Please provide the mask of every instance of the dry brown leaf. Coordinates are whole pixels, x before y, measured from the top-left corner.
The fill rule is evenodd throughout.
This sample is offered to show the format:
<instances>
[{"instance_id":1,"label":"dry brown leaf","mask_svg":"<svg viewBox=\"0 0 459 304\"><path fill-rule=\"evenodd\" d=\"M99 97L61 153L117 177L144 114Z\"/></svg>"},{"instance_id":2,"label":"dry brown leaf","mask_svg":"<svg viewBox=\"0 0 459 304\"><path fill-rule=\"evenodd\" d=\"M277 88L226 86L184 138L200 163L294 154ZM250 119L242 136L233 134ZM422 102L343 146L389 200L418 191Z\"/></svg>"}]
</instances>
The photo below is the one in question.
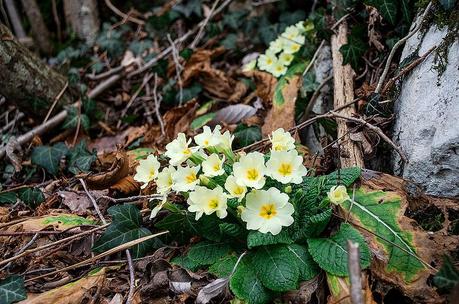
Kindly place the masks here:
<instances>
[{"instance_id":1,"label":"dry brown leaf","mask_svg":"<svg viewBox=\"0 0 459 304\"><path fill-rule=\"evenodd\" d=\"M276 129L281 128L285 130L292 128L295 124L295 104L300 84L300 76L294 76L284 88L283 87L282 94L285 101L282 106L278 106L274 104L269 111L262 127L262 132L264 136L266 136Z\"/></svg>"},{"instance_id":2,"label":"dry brown leaf","mask_svg":"<svg viewBox=\"0 0 459 304\"><path fill-rule=\"evenodd\" d=\"M73 212L79 215L84 215L87 213L87 209L92 207L92 204L86 193L82 192L76 193L78 192L66 191L58 191L57 193L62 199L62 203L68 207ZM103 195L107 195L107 191L96 191L98 190L90 192L96 199Z\"/></svg>"},{"instance_id":3,"label":"dry brown leaf","mask_svg":"<svg viewBox=\"0 0 459 304\"><path fill-rule=\"evenodd\" d=\"M215 117L209 124L209 125L213 126L219 124L238 124L241 120L246 119L255 115L257 111L257 109L251 106L242 104L236 104L234 105L230 105L221 109L217 111Z\"/></svg>"},{"instance_id":4,"label":"dry brown leaf","mask_svg":"<svg viewBox=\"0 0 459 304\"><path fill-rule=\"evenodd\" d=\"M114 136L108 136L97 139L88 145L89 150L96 149L98 155L114 152L118 150L118 146L126 147L140 137L145 135L147 128L146 126L136 127L131 126L122 132Z\"/></svg>"},{"instance_id":5,"label":"dry brown leaf","mask_svg":"<svg viewBox=\"0 0 459 304\"><path fill-rule=\"evenodd\" d=\"M330 294L326 302L330 304L334 303L349 304L353 304L350 297L350 283L348 277L340 277L334 276L327 274L327 282L330 290ZM373 298L372 292L369 286L368 277L363 271L362 273L362 285L363 298L364 304L376 304Z\"/></svg>"},{"instance_id":6,"label":"dry brown leaf","mask_svg":"<svg viewBox=\"0 0 459 304\"><path fill-rule=\"evenodd\" d=\"M25 300L18 303L23 304L51 304L49 303L58 304L81 304L89 294L88 293L90 289L100 286L104 283L106 276L106 269L105 267L94 273L91 273L82 279L48 291L40 294L28 294L28 298Z\"/></svg>"},{"instance_id":7,"label":"dry brown leaf","mask_svg":"<svg viewBox=\"0 0 459 304\"><path fill-rule=\"evenodd\" d=\"M256 95L264 102L266 106L269 106L272 102L277 81L275 77L272 76L272 74L262 71L255 70L242 73L247 77L251 77L254 81L256 86L256 92L255 90Z\"/></svg>"},{"instance_id":8,"label":"dry brown leaf","mask_svg":"<svg viewBox=\"0 0 459 304\"><path fill-rule=\"evenodd\" d=\"M86 177L86 182L89 188L94 189L107 189L116 183L129 174L130 167L129 164L129 159L125 152L120 151L115 154L115 159L108 171L92 175Z\"/></svg>"},{"instance_id":9,"label":"dry brown leaf","mask_svg":"<svg viewBox=\"0 0 459 304\"><path fill-rule=\"evenodd\" d=\"M286 293L282 296L282 299L284 303L309 303L309 300L310 302L312 296L319 286L319 279L320 275L319 275L308 281L304 281L299 283L299 287L298 290L293 290Z\"/></svg>"},{"instance_id":10,"label":"dry brown leaf","mask_svg":"<svg viewBox=\"0 0 459 304\"><path fill-rule=\"evenodd\" d=\"M110 187L110 189L119 191L125 194L129 194L140 191L140 184L134 180L135 179L131 176L129 175L120 180L115 184Z\"/></svg>"},{"instance_id":11,"label":"dry brown leaf","mask_svg":"<svg viewBox=\"0 0 459 304\"><path fill-rule=\"evenodd\" d=\"M15 172L20 172L22 168L22 149L15 136L12 136L9 140L6 146L5 150L7 158L9 159L15 170Z\"/></svg>"},{"instance_id":12,"label":"dry brown leaf","mask_svg":"<svg viewBox=\"0 0 459 304\"><path fill-rule=\"evenodd\" d=\"M186 103L186 104L180 107L175 107L165 113L163 118L165 125L165 129L168 139L172 139L176 137L179 132L185 132L189 129L189 125L195 116L195 112L199 106L195 100Z\"/></svg>"},{"instance_id":13,"label":"dry brown leaf","mask_svg":"<svg viewBox=\"0 0 459 304\"><path fill-rule=\"evenodd\" d=\"M7 231L40 231L52 227L54 231L63 231L70 228L83 224L95 224L92 220L81 217L73 214L63 213L51 213L51 214L42 216L32 217L18 223L12 225L8 227Z\"/></svg>"},{"instance_id":14,"label":"dry brown leaf","mask_svg":"<svg viewBox=\"0 0 459 304\"><path fill-rule=\"evenodd\" d=\"M380 33L376 31L375 26L377 23L381 23L382 19L382 18L378 11L375 7L369 6L366 5L366 9L369 15L368 18L368 32L369 44L375 46L378 51L382 51L384 50L384 46L380 41L382 37Z\"/></svg>"}]
</instances>

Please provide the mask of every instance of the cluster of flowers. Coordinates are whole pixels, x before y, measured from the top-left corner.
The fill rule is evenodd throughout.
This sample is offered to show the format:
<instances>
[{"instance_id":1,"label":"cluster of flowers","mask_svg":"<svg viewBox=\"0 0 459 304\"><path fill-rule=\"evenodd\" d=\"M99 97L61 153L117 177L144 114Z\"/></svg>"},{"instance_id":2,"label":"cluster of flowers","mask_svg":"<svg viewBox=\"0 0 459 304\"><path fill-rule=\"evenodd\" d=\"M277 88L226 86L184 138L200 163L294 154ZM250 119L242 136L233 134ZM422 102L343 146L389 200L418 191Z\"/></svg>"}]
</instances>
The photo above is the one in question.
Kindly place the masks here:
<instances>
[{"instance_id":1,"label":"cluster of flowers","mask_svg":"<svg viewBox=\"0 0 459 304\"><path fill-rule=\"evenodd\" d=\"M195 213L197 221L202 215L210 215L214 213L220 218L226 218L228 211L236 213L246 224L248 230L257 230L263 233L271 232L274 236L279 233L283 227L291 225L294 220L292 216L294 209L287 194L274 187L265 186L268 177L283 184L288 188L289 183L300 184L307 173L306 169L302 162L303 158L296 151L294 138L281 128L271 133L270 140L272 145L269 157L259 152L242 153L236 154L232 151L231 147L234 136L228 131L222 134L220 125L213 130L206 126L201 134L194 136L195 146L191 146L191 141L182 133L174 140L167 145L165 155L169 160L169 165L160 170L160 163L155 155L150 155L144 160L139 162L134 179L142 183L143 189L153 180L156 184L157 192L164 195L164 200L153 209L152 214L153 218L166 202L167 195L172 192L178 192L187 197L188 211ZM228 199L237 199L239 205L235 210L229 210ZM221 184L208 182L219 178Z\"/></svg>"},{"instance_id":2,"label":"cluster of flowers","mask_svg":"<svg viewBox=\"0 0 459 304\"><path fill-rule=\"evenodd\" d=\"M298 22L296 25L288 26L282 34L275 40L271 42L269 47L264 54L260 55L257 62L259 69L269 72L275 77L279 77L285 74L289 65L290 65L294 58L294 54L297 53L305 42L305 38L304 34L306 30L303 22Z\"/></svg>"}]
</instances>

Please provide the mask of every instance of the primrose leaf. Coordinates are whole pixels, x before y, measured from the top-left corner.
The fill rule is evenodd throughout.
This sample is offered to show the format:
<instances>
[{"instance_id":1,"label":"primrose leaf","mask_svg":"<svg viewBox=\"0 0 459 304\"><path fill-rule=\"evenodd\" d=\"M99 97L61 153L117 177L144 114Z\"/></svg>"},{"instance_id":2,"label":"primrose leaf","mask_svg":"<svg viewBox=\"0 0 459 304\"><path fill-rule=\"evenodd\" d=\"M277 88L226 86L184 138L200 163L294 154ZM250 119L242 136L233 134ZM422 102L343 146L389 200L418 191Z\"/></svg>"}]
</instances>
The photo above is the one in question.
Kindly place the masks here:
<instances>
[{"instance_id":1,"label":"primrose leaf","mask_svg":"<svg viewBox=\"0 0 459 304\"><path fill-rule=\"evenodd\" d=\"M300 273L296 255L292 252L284 245L279 245L275 246L262 246L254 253L253 264L257 272L257 274L264 286L275 291L288 291L297 288Z\"/></svg>"},{"instance_id":2,"label":"primrose leaf","mask_svg":"<svg viewBox=\"0 0 459 304\"><path fill-rule=\"evenodd\" d=\"M367 192L363 189L355 190L354 198L354 202L346 201L341 206L350 213L353 218L359 221L359 224L376 235L375 241L383 247L388 257L386 269L390 272L396 271L402 275L405 281L409 282L414 279L419 272L424 270L424 266L416 257L416 251L415 247L412 243L413 235L409 230L404 230L398 222L401 206L401 198L396 192L385 192L381 191Z\"/></svg>"},{"instance_id":3,"label":"primrose leaf","mask_svg":"<svg viewBox=\"0 0 459 304\"><path fill-rule=\"evenodd\" d=\"M342 224L339 231L333 236L326 238L321 238L309 239L308 242L309 247L308 249L315 262L317 262L321 268L330 273L337 276L348 276L348 260L347 241L350 240L359 244L360 252L360 260L361 268L364 269L370 265L371 259L371 255L368 246L367 246L363 237L358 231L348 224Z\"/></svg>"},{"instance_id":4,"label":"primrose leaf","mask_svg":"<svg viewBox=\"0 0 459 304\"><path fill-rule=\"evenodd\" d=\"M243 257L237 267L235 272L230 280L230 287L233 293L239 298L243 299L249 304L264 304L269 303L273 295L271 291L264 286L261 281L257 274L256 267L252 261L252 255L250 253Z\"/></svg>"},{"instance_id":5,"label":"primrose leaf","mask_svg":"<svg viewBox=\"0 0 459 304\"><path fill-rule=\"evenodd\" d=\"M209 267L208 271L213 274L220 278L228 277L231 273L236 263L238 258L236 256L232 255L227 255L220 259L212 265Z\"/></svg>"},{"instance_id":6,"label":"primrose leaf","mask_svg":"<svg viewBox=\"0 0 459 304\"><path fill-rule=\"evenodd\" d=\"M204 241L197 244L193 245L190 249L188 253L188 257L195 263L199 265L209 265L214 263L229 252L231 248L229 244L225 242L218 242Z\"/></svg>"},{"instance_id":7,"label":"primrose leaf","mask_svg":"<svg viewBox=\"0 0 459 304\"><path fill-rule=\"evenodd\" d=\"M290 237L287 230L283 229L279 234L275 235L271 234L270 232L266 233L262 233L258 231L250 231L247 238L247 244L249 249L255 247L264 245L285 244L290 244L294 242Z\"/></svg>"},{"instance_id":8,"label":"primrose leaf","mask_svg":"<svg viewBox=\"0 0 459 304\"><path fill-rule=\"evenodd\" d=\"M17 302L23 300L27 299L27 295L26 290L24 286L24 278L14 275L0 281L0 304L8 304Z\"/></svg>"},{"instance_id":9,"label":"primrose leaf","mask_svg":"<svg viewBox=\"0 0 459 304\"><path fill-rule=\"evenodd\" d=\"M204 126L215 118L216 114L217 113L211 112L213 113L208 113L203 115L196 118L191 122L190 127L194 130L196 130Z\"/></svg>"},{"instance_id":10,"label":"primrose leaf","mask_svg":"<svg viewBox=\"0 0 459 304\"><path fill-rule=\"evenodd\" d=\"M312 257L308 251L306 246L301 245L297 244L287 244L287 249L295 256L295 260L299 267L300 272L299 277L300 281L305 281L310 280L320 273L320 269L318 265L314 261Z\"/></svg>"},{"instance_id":11,"label":"primrose leaf","mask_svg":"<svg viewBox=\"0 0 459 304\"><path fill-rule=\"evenodd\" d=\"M66 145L62 142L56 144L52 146L39 146L35 148L32 152L31 158L31 162L45 169L50 173L54 175L58 174L60 160L68 153L68 149Z\"/></svg>"}]
</instances>

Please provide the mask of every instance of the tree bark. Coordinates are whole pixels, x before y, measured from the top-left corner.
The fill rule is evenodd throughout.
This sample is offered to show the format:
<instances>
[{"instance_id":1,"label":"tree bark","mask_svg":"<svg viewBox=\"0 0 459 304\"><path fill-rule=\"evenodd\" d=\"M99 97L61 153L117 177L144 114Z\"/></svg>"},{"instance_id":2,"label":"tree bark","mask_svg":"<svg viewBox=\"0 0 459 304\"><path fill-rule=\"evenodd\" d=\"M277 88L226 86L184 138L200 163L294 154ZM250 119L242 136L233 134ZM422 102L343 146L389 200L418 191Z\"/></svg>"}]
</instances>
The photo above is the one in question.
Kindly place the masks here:
<instances>
[{"instance_id":1,"label":"tree bark","mask_svg":"<svg viewBox=\"0 0 459 304\"><path fill-rule=\"evenodd\" d=\"M95 40L99 31L100 23L98 15L97 0L64 0L64 8L66 20L67 23L76 34L81 39L85 40L88 44L92 44Z\"/></svg>"},{"instance_id":2,"label":"tree bark","mask_svg":"<svg viewBox=\"0 0 459 304\"><path fill-rule=\"evenodd\" d=\"M53 47L51 43L50 34L43 19L41 12L37 3L35 0L22 0L22 5L29 20L31 24L31 29L34 41L37 43L38 47L44 54L49 55L52 53Z\"/></svg>"},{"instance_id":3,"label":"tree bark","mask_svg":"<svg viewBox=\"0 0 459 304\"><path fill-rule=\"evenodd\" d=\"M65 77L50 68L16 40L6 26L0 24L0 94L7 98L11 102L16 103L20 110L27 113L35 116L44 118L55 98L64 87L67 81ZM62 105L72 103L73 98L69 90L66 90L56 105L55 111L63 107Z\"/></svg>"},{"instance_id":4,"label":"tree bark","mask_svg":"<svg viewBox=\"0 0 459 304\"><path fill-rule=\"evenodd\" d=\"M350 102L354 99L354 95L353 80L354 72L352 68L349 64L343 66L343 57L339 50L343 45L347 44L347 35L348 27L345 21L339 24L338 33L333 35L331 39L333 64L334 84L334 108L338 108ZM358 144L350 139L350 130L346 120L340 119L336 119L338 126L338 143L340 146L340 159L342 167L351 167L356 166L364 169L363 154ZM351 117L356 114L355 105L350 105L337 112L346 116Z\"/></svg>"}]
</instances>

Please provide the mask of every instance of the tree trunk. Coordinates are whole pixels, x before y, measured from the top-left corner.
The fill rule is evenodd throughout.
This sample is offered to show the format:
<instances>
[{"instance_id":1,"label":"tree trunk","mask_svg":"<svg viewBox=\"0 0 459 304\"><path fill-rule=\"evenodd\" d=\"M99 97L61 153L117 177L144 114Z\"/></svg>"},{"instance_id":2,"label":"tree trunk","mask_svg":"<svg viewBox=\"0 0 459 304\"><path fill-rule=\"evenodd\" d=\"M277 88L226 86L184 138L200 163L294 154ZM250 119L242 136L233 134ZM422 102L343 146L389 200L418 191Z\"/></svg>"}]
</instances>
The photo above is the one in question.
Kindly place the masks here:
<instances>
[{"instance_id":1,"label":"tree trunk","mask_svg":"<svg viewBox=\"0 0 459 304\"><path fill-rule=\"evenodd\" d=\"M22 4L26 14L31 24L31 29L34 41L37 43L38 47L44 54L49 55L52 53L53 46L52 46L50 38L50 34L43 19L41 12L37 3L35 0L22 0Z\"/></svg>"},{"instance_id":2,"label":"tree trunk","mask_svg":"<svg viewBox=\"0 0 459 304\"><path fill-rule=\"evenodd\" d=\"M99 16L98 18L97 0L64 0L64 7L65 15L67 23L71 28L75 32L79 38L85 40L89 44L94 43L98 33L100 25Z\"/></svg>"},{"instance_id":3,"label":"tree trunk","mask_svg":"<svg viewBox=\"0 0 459 304\"><path fill-rule=\"evenodd\" d=\"M343 45L347 44L347 35L348 27L346 22L344 20L339 26L337 34L333 35L331 39L333 64L334 84L334 108L338 108L350 102L354 99L354 93L353 80L354 72L352 68L349 64L343 66L343 57L339 50ZM363 154L358 144L349 138L350 129L345 120L337 118L338 136L340 148L340 159L342 167L351 167L356 166L364 169ZM356 114L355 105L351 105L339 111L338 113L351 117Z\"/></svg>"},{"instance_id":4,"label":"tree trunk","mask_svg":"<svg viewBox=\"0 0 459 304\"><path fill-rule=\"evenodd\" d=\"M16 40L6 26L0 24L0 93L10 101L16 103L20 110L38 117L44 118L59 92L63 89L66 83L66 78L48 67L47 65L37 58L26 48ZM69 90L66 90L56 105L55 110L62 108L62 105L71 103L73 99Z\"/></svg>"}]
</instances>

